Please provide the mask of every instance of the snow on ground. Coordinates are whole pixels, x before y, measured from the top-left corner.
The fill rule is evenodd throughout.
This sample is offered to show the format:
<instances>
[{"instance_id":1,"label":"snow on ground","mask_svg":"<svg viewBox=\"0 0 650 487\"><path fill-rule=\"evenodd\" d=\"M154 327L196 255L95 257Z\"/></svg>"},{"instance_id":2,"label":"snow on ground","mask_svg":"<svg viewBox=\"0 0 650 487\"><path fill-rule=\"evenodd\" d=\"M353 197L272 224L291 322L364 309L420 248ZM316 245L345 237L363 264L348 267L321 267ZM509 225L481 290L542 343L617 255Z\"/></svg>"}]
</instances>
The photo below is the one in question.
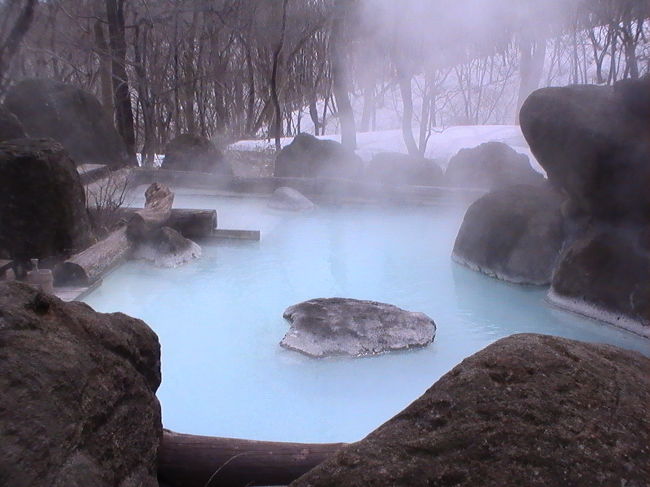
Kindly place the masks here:
<instances>
[{"instance_id":1,"label":"snow on ground","mask_svg":"<svg viewBox=\"0 0 650 487\"><path fill-rule=\"evenodd\" d=\"M441 166L445 168L449 160L453 156L461 149L474 147L486 142L495 141L506 143L519 153L525 154L530 158L532 167L540 172L544 172L532 155L519 126L511 125L483 125L479 126L460 126L450 127L433 133L430 138L425 155L427 158L436 159ZM369 161L376 152L407 152L401 130L387 130L383 131L361 133L357 134L358 155L365 161ZM274 149L274 141L265 140L244 140L231 145L231 149L257 151ZM340 135L325 135L317 138L340 141ZM283 147L291 143L292 136L281 140Z\"/></svg>"}]
</instances>

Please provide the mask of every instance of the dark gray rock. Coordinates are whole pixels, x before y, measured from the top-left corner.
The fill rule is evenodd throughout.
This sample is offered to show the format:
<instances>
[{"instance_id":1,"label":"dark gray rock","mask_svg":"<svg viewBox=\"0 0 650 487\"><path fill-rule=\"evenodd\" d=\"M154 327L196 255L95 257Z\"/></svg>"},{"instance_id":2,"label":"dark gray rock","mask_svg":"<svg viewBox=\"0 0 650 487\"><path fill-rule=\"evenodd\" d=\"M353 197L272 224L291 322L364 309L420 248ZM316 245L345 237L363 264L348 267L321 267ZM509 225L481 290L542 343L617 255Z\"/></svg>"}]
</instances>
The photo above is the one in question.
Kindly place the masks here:
<instances>
[{"instance_id":1,"label":"dark gray rock","mask_svg":"<svg viewBox=\"0 0 650 487\"><path fill-rule=\"evenodd\" d=\"M314 205L310 200L297 190L287 187L281 187L276 189L270 199L268 205L270 208L290 211L303 211L313 209Z\"/></svg>"},{"instance_id":2,"label":"dark gray rock","mask_svg":"<svg viewBox=\"0 0 650 487\"><path fill-rule=\"evenodd\" d=\"M397 185L438 186L443 183L443 172L439 165L434 161L429 159L414 157L407 154L388 152L375 154L367 166L364 172L364 179L370 181L392 186Z\"/></svg>"},{"instance_id":3,"label":"dark gray rock","mask_svg":"<svg viewBox=\"0 0 650 487\"><path fill-rule=\"evenodd\" d=\"M552 287L549 297L551 301L558 305L589 316L614 323L650 338L650 251L642 245L635 232L625 228L606 228L602 227L586 232L572 242L563 252L553 278Z\"/></svg>"},{"instance_id":4,"label":"dark gray rock","mask_svg":"<svg viewBox=\"0 0 650 487\"><path fill-rule=\"evenodd\" d=\"M281 342L282 346L317 358L335 355L344 355L359 356L426 346L433 341L436 330L435 322L422 313L409 312L392 305L378 302L339 298L327 298L310 300L287 308L282 316L293 324Z\"/></svg>"},{"instance_id":5,"label":"dark gray rock","mask_svg":"<svg viewBox=\"0 0 650 487\"><path fill-rule=\"evenodd\" d=\"M173 229L168 227L162 227L155 231L144 241L140 242L134 251L133 258L146 260L157 266L162 267L171 268L180 266L200 257L202 253L201 247L193 241L183 237L180 233Z\"/></svg>"},{"instance_id":6,"label":"dark gray rock","mask_svg":"<svg viewBox=\"0 0 650 487\"><path fill-rule=\"evenodd\" d=\"M528 157L515 151L507 145L500 142L488 142L471 149L463 149L450 160L445 173L445 181L447 185L454 187L478 188L492 190L518 184L538 185L543 183L545 178L531 167Z\"/></svg>"},{"instance_id":7,"label":"dark gray rock","mask_svg":"<svg viewBox=\"0 0 650 487\"><path fill-rule=\"evenodd\" d=\"M470 206L465 216L454 246L453 259L460 264L494 277L519 284L548 285L551 281L551 276L564 240L563 220L561 214L561 197L549 187L519 185L493 192L479 199Z\"/></svg>"},{"instance_id":8,"label":"dark gray rock","mask_svg":"<svg viewBox=\"0 0 650 487\"><path fill-rule=\"evenodd\" d=\"M124 143L114 126L109 116L95 96L76 87L47 79L29 79L21 82L10 89L6 96L5 105L19 119L27 133L32 137L49 137L61 143L72 157L76 164L92 163L105 164L117 167L128 164L129 160Z\"/></svg>"},{"instance_id":9,"label":"dark gray rock","mask_svg":"<svg viewBox=\"0 0 650 487\"><path fill-rule=\"evenodd\" d=\"M85 202L84 190L74 163L60 144L50 139L15 139L0 144L0 248L5 248L13 259L23 259L68 256L77 251L82 250L93 242L90 222Z\"/></svg>"},{"instance_id":10,"label":"dark gray rock","mask_svg":"<svg viewBox=\"0 0 650 487\"><path fill-rule=\"evenodd\" d=\"M165 148L165 157L160 168L164 169L180 171L190 171L217 174L225 176L232 176L233 172L229 163L225 160L223 152L212 142L208 139L204 137L188 134L183 134L173 139Z\"/></svg>"},{"instance_id":11,"label":"dark gray rock","mask_svg":"<svg viewBox=\"0 0 650 487\"><path fill-rule=\"evenodd\" d=\"M309 134L301 133L296 136L290 145L286 146L278 154L275 162L274 177L303 177L356 178L362 175L362 163L360 158L341 144L330 140L321 140Z\"/></svg>"},{"instance_id":12,"label":"dark gray rock","mask_svg":"<svg viewBox=\"0 0 650 487\"><path fill-rule=\"evenodd\" d=\"M0 485L42 487L93 486L97 487L132 486L157 487L156 470L157 452L162 434L160 407L155 394L160 382L160 347L155 333L142 321L120 314L99 314L83 303L66 303L19 283L0 283L0 445Z\"/></svg>"},{"instance_id":13,"label":"dark gray rock","mask_svg":"<svg viewBox=\"0 0 650 487\"><path fill-rule=\"evenodd\" d=\"M23 126L13 113L10 112L7 108L0 104L0 141L2 141L26 137Z\"/></svg>"},{"instance_id":14,"label":"dark gray rock","mask_svg":"<svg viewBox=\"0 0 650 487\"><path fill-rule=\"evenodd\" d=\"M636 91L650 91L650 79L638 81L630 81L615 87L580 85L557 88L544 88L533 93L522 106L520 118L522 130L534 155L547 172L550 182L565 192L569 198L571 213L575 218L584 217L615 223L626 220L650 221L650 162L650 114L644 117L643 103L635 104Z\"/></svg>"},{"instance_id":15,"label":"dark gray rock","mask_svg":"<svg viewBox=\"0 0 650 487\"><path fill-rule=\"evenodd\" d=\"M650 477L650 423L647 419L647 408L650 403L650 359L637 353L611 346L591 344L540 335L516 335L498 341L464 361L432 386L421 398L359 442L347 447L291 484L291 487L373 487L478 486L613 486L644 487Z\"/></svg>"}]
</instances>

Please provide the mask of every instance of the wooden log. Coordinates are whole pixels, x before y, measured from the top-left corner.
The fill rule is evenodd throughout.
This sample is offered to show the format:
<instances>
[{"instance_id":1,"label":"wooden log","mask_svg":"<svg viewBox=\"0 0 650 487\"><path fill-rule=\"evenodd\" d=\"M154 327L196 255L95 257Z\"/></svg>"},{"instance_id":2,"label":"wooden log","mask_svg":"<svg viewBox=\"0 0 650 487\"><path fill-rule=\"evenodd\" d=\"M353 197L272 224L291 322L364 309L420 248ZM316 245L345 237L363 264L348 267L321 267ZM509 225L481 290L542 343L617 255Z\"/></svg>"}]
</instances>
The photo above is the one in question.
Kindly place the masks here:
<instances>
[{"instance_id":1,"label":"wooden log","mask_svg":"<svg viewBox=\"0 0 650 487\"><path fill-rule=\"evenodd\" d=\"M170 216L165 225L170 227L182 234L184 237L192 239L212 236L213 232L217 225L217 213L215 210L195 209L172 209ZM116 210L117 218L126 222L130 221L134 214L141 209L135 208L125 207Z\"/></svg>"},{"instance_id":2,"label":"wooden log","mask_svg":"<svg viewBox=\"0 0 650 487\"><path fill-rule=\"evenodd\" d=\"M287 443L246 440L181 434L165 430L159 451L158 462L158 475L160 482L173 487L230 487L286 485L321 463L343 447L345 443L321 444Z\"/></svg>"},{"instance_id":3,"label":"wooden log","mask_svg":"<svg viewBox=\"0 0 650 487\"><path fill-rule=\"evenodd\" d=\"M102 240L85 250L73 256L61 264L57 265L54 270L55 286L88 286L100 278L113 267L125 260L132 249L132 245L127 236L126 227L121 227Z\"/></svg>"},{"instance_id":4,"label":"wooden log","mask_svg":"<svg viewBox=\"0 0 650 487\"><path fill-rule=\"evenodd\" d=\"M174 194L167 186L157 183L152 183L145 192L146 201L143 209L136 210L129 221L127 232L128 237L137 242L145 240L156 230L165 225L171 214L174 198Z\"/></svg>"},{"instance_id":5,"label":"wooden log","mask_svg":"<svg viewBox=\"0 0 650 487\"><path fill-rule=\"evenodd\" d=\"M217 240L225 239L248 240L259 241L261 236L259 230L248 230L226 229L215 229L212 234L210 238L213 239L219 239Z\"/></svg>"},{"instance_id":6,"label":"wooden log","mask_svg":"<svg viewBox=\"0 0 650 487\"><path fill-rule=\"evenodd\" d=\"M217 226L217 212L214 210L188 209L173 209L166 225L176 230L185 237L190 239L210 236Z\"/></svg>"}]
</instances>

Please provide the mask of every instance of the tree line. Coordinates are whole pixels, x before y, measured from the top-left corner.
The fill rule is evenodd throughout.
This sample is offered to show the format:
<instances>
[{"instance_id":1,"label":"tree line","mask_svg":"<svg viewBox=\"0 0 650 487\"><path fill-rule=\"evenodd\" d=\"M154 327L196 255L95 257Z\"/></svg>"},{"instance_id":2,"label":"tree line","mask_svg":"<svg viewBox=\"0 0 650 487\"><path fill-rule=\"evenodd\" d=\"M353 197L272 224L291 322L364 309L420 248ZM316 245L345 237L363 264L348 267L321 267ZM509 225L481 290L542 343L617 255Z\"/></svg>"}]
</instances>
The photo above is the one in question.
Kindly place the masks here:
<instances>
[{"instance_id":1,"label":"tree line","mask_svg":"<svg viewBox=\"0 0 650 487\"><path fill-rule=\"evenodd\" d=\"M411 0L123 0L0 0L0 98L15 81L29 77L48 77L78 86L97 95L108 115L113 117L130 153L141 152L147 165L171 138L184 132L230 140L259 137L274 138L279 148L280 137L300 132L306 116L316 135L337 127L346 146L355 147L356 132L376 129L378 114L394 95L408 152L422 155L432 132L445 126L460 124L512 123L523 100L540 85L575 83L611 84L622 78L638 78L647 72L650 59L646 41L650 8L648 0L465 0L455 2Z\"/></svg>"}]
</instances>

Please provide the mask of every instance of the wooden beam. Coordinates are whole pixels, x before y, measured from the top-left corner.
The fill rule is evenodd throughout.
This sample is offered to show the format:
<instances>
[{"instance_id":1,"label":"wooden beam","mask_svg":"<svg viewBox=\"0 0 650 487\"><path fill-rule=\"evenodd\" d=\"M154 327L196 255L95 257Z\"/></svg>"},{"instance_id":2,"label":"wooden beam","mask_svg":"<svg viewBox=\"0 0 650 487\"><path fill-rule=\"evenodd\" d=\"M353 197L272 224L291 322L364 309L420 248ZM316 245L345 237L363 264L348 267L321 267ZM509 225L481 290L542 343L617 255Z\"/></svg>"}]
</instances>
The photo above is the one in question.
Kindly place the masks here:
<instances>
[{"instance_id":1,"label":"wooden beam","mask_svg":"<svg viewBox=\"0 0 650 487\"><path fill-rule=\"evenodd\" d=\"M160 483L175 487L230 487L286 485L321 463L343 447L345 443L317 444L271 442L180 434L165 430L159 451L158 464L158 475Z\"/></svg>"}]
</instances>

